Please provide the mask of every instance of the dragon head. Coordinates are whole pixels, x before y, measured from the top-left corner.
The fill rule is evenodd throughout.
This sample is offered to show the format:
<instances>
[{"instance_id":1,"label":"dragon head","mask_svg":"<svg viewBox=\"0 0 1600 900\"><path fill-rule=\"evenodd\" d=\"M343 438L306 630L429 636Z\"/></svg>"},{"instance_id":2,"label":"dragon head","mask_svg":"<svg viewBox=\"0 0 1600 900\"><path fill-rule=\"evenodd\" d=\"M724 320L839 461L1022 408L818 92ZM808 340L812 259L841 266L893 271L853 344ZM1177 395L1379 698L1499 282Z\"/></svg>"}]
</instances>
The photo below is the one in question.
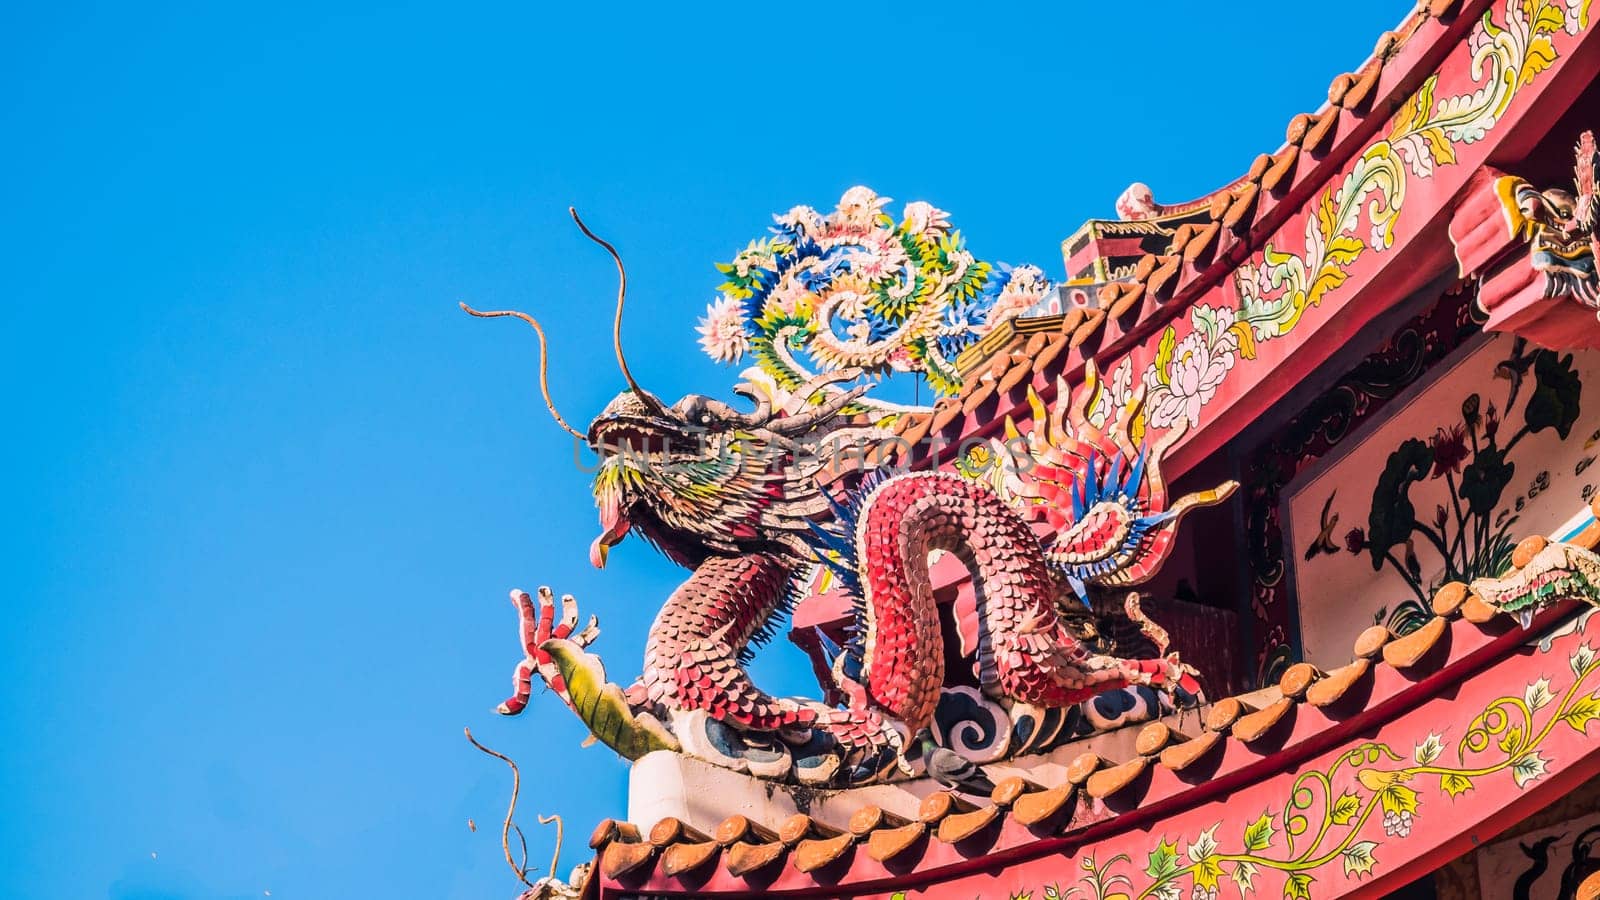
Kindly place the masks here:
<instances>
[{"instance_id":1,"label":"dragon head","mask_svg":"<svg viewBox=\"0 0 1600 900\"><path fill-rule=\"evenodd\" d=\"M830 461L814 444L814 439L840 428L839 411L861 394L862 388L836 393L794 415L775 415L769 403L757 400L755 410L745 414L718 400L693 393L668 406L647 392L633 389L619 394L589 426L586 439L600 460L593 486L602 530L591 546L590 562L603 568L608 550L634 530L681 565L694 567L708 555L787 551L803 557L809 552L802 536L808 531L807 519L829 508L816 477ZM813 393L825 380L810 386Z\"/></svg>"},{"instance_id":2,"label":"dragon head","mask_svg":"<svg viewBox=\"0 0 1600 900\"><path fill-rule=\"evenodd\" d=\"M855 440L879 433L873 426L849 424L839 413L865 393L866 386L820 393L825 386L856 379L860 370L840 370L812 379L787 397L793 413L781 415L748 384L734 389L755 401L754 410L743 414L722 401L693 393L669 406L635 382L621 349L621 322L627 282L625 269L614 247L592 233L572 209L568 209L581 231L611 254L620 275L612 342L628 389L613 399L583 434L575 430L556 410L547 385L548 351L545 333L536 318L515 310L479 312L462 303L463 310L478 317L512 316L526 321L539 336L540 386L548 411L565 431L588 444L600 459L594 485L602 532L591 545L591 563L603 568L609 549L635 530L679 564L693 567L710 555L784 551L807 559L807 519L830 508L816 477L832 460L819 449L819 437Z\"/></svg>"}]
</instances>

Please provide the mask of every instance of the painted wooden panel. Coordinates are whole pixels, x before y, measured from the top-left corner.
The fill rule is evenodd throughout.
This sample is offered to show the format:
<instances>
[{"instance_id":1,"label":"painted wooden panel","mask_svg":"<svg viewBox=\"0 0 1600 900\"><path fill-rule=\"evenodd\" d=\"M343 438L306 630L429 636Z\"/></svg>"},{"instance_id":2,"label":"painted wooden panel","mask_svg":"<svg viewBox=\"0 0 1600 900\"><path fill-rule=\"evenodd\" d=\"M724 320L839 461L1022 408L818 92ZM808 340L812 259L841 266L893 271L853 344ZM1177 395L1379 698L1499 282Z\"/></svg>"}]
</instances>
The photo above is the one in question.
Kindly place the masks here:
<instances>
[{"instance_id":1,"label":"painted wooden panel","mask_svg":"<svg viewBox=\"0 0 1600 900\"><path fill-rule=\"evenodd\" d=\"M1600 421L1591 385L1600 375L1600 353L1586 351L1564 354L1534 348L1508 335L1494 335L1433 372L1433 379L1389 410L1387 416L1287 488L1284 503L1305 657L1312 662L1341 665L1358 633L1378 621L1403 634L1426 621L1428 599L1441 584L1497 574L1508 566L1516 536L1555 532L1594 496L1600 468L1590 468L1600 450Z\"/></svg>"}]
</instances>

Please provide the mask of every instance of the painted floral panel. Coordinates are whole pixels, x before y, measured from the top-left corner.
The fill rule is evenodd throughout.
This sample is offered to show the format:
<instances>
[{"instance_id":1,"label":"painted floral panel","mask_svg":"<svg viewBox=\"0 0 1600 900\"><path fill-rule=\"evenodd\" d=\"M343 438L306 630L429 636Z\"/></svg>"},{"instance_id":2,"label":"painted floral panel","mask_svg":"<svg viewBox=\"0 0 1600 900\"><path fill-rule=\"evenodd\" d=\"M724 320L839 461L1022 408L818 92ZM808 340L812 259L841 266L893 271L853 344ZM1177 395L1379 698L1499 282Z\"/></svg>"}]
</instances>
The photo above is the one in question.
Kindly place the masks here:
<instances>
[{"instance_id":1,"label":"painted floral panel","mask_svg":"<svg viewBox=\"0 0 1600 900\"><path fill-rule=\"evenodd\" d=\"M1560 353L1539 349L1508 335L1496 335L1463 356L1413 397L1391 407L1386 418L1285 491L1285 513L1305 658L1311 661L1342 665L1357 634L1377 621L1403 634L1425 621L1428 600L1441 584L1498 574L1508 566L1514 542L1527 534L1556 532L1593 497L1600 471L1591 467L1600 451L1600 416L1583 411L1599 402L1587 386L1600 376L1600 352Z\"/></svg>"}]
</instances>

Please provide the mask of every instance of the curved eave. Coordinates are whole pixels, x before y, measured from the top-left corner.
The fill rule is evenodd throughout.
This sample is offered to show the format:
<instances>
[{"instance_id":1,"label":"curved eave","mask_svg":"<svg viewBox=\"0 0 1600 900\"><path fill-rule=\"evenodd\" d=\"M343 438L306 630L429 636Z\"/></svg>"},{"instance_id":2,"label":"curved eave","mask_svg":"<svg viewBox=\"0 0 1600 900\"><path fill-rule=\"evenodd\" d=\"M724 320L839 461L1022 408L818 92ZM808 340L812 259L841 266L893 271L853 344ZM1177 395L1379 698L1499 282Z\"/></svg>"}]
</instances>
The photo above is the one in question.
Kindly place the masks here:
<instances>
[{"instance_id":1,"label":"curved eave","mask_svg":"<svg viewBox=\"0 0 1600 900\"><path fill-rule=\"evenodd\" d=\"M895 428L915 449L915 465L940 466L964 438L997 434L1007 416L1026 417L1026 393L1031 387L1047 404L1055 400L1060 382L1071 388L1083 382L1084 362L1093 360L1103 373L1131 358L1135 379L1156 356L1164 333L1174 326L1183 331L1195 306L1237 309L1241 299L1232 275L1244 264L1261 265L1265 247L1301 248L1321 197L1337 188L1359 158L1389 134L1399 110L1429 77L1437 76L1435 98L1470 92L1478 86L1468 34L1489 12L1502 21L1514 5L1501 0L1429 3L1380 40L1373 56L1360 69L1334 80L1326 106L1294 118L1284 147L1259 157L1241 181L1208 197L1204 220L1178 225L1166 250L1139 258L1129 279L1103 285L1095 296L1053 318L1006 322L962 358L965 387L929 412L902 416ZM1454 162L1437 165L1427 177L1413 176L1406 189L1404 213L1396 218L1392 247L1365 252L1345 269L1342 284L1327 292L1290 333L1259 345L1259 358L1241 361L1168 457L1168 474L1174 477L1203 459L1334 353L1355 334L1412 292L1456 270L1446 229L1446 211L1458 203L1477 172L1498 155L1524 153L1529 136L1540 136L1594 77L1600 58L1600 41L1591 25L1575 34L1560 31L1550 37L1556 61L1516 91L1504 113L1482 137L1453 145Z\"/></svg>"}]
</instances>

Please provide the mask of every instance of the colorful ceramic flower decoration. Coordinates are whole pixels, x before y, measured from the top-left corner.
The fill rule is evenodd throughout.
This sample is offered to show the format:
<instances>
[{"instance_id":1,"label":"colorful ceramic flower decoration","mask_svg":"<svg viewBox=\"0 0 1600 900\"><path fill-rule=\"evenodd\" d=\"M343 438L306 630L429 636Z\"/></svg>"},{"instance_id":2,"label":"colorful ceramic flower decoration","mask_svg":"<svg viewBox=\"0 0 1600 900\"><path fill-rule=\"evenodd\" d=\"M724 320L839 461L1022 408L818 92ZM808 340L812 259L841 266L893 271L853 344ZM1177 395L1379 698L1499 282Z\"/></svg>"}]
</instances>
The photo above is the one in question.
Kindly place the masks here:
<instances>
[{"instance_id":1,"label":"colorful ceramic flower decoration","mask_svg":"<svg viewBox=\"0 0 1600 900\"><path fill-rule=\"evenodd\" d=\"M731 261L717 266L727 279L699 326L700 344L718 362L737 363L747 355L785 393L818 374L853 368L877 374L895 371L919 372L939 394L955 394L963 382L954 362L958 354L996 326L1047 300L1054 288L1038 266L1010 266L976 259L950 224L948 213L924 202L908 203L898 223L884 211L890 199L861 186L847 190L834 211L826 216L805 205L775 217L774 235L751 243Z\"/></svg>"}]
</instances>

